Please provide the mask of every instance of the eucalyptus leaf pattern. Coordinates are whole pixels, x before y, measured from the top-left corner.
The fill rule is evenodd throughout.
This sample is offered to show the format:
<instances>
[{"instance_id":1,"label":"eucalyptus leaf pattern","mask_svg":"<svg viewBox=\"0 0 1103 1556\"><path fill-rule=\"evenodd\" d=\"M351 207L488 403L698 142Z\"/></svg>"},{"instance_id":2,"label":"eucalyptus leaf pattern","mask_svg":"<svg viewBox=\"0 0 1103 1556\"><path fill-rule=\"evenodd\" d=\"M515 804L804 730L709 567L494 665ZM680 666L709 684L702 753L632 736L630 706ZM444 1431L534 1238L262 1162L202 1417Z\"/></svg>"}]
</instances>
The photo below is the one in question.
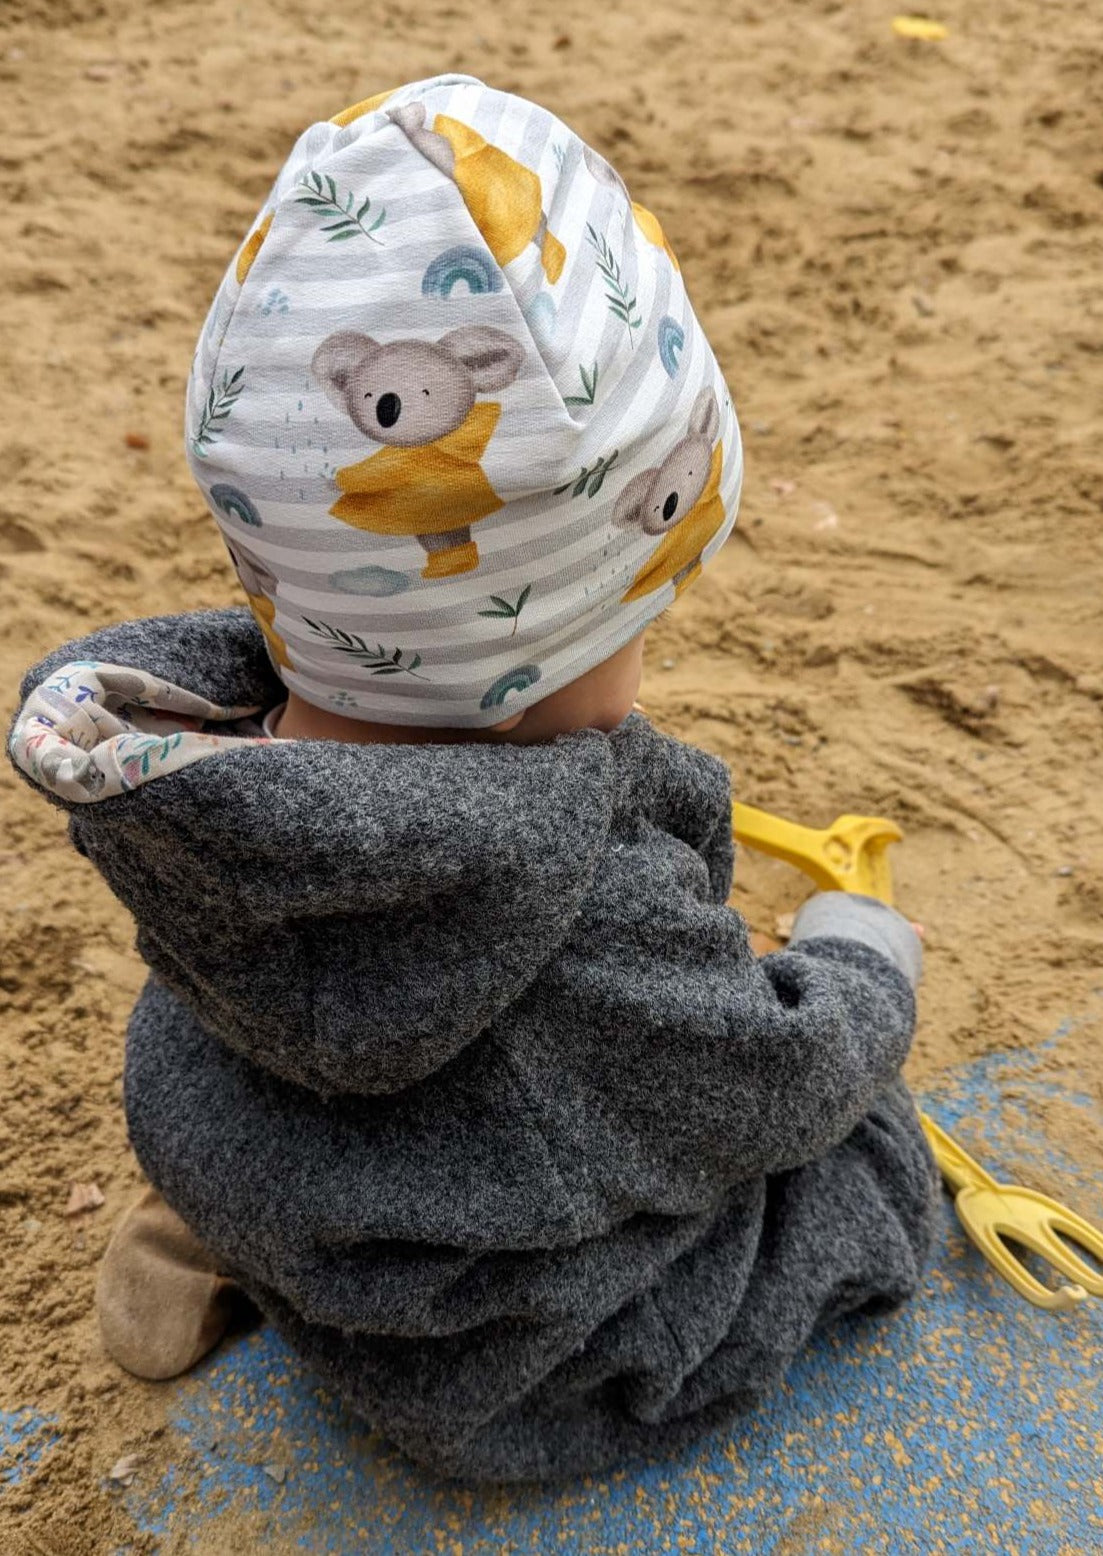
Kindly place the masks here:
<instances>
[{"instance_id":1,"label":"eucalyptus leaf pattern","mask_svg":"<svg viewBox=\"0 0 1103 1556\"><path fill-rule=\"evenodd\" d=\"M300 184L296 202L312 209L320 216L331 219L319 229L327 236L327 242L339 242L361 236L378 245L382 242L374 235L386 219L386 208L380 208L369 225L365 225L372 210L372 199L368 195L361 200L350 190L341 195L334 180L329 174L324 177L313 170Z\"/></svg>"},{"instance_id":2,"label":"eucalyptus leaf pattern","mask_svg":"<svg viewBox=\"0 0 1103 1556\"><path fill-rule=\"evenodd\" d=\"M641 327L642 319L637 309L637 300L622 279L620 266L603 234L599 233L591 224L587 223L587 240L597 256L597 266L607 286L606 299L610 312L623 322L628 332L630 344L634 345L633 332Z\"/></svg>"},{"instance_id":3,"label":"eucalyptus leaf pattern","mask_svg":"<svg viewBox=\"0 0 1103 1556\"><path fill-rule=\"evenodd\" d=\"M387 649L381 644L371 645L362 637L329 624L303 617L304 622L311 631L321 638L336 652L347 655L375 675L409 674L425 681L428 677L418 674L423 661L419 652L411 653L401 648Z\"/></svg>"},{"instance_id":4,"label":"eucalyptus leaf pattern","mask_svg":"<svg viewBox=\"0 0 1103 1556\"><path fill-rule=\"evenodd\" d=\"M210 388L196 433L192 439L192 450L198 457L205 458L210 448L224 432L225 426L245 386L245 366L240 366L232 374L228 368L224 370L220 382Z\"/></svg>"}]
</instances>

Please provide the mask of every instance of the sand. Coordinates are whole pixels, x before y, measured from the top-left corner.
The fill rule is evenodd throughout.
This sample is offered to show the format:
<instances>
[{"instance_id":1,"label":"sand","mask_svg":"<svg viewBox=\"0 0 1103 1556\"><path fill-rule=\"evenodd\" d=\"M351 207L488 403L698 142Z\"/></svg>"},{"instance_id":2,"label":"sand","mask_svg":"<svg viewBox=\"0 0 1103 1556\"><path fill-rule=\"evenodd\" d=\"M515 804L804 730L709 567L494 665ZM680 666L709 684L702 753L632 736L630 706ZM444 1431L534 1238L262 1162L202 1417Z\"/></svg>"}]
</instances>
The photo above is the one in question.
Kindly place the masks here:
<instances>
[{"instance_id":1,"label":"sand","mask_svg":"<svg viewBox=\"0 0 1103 1556\"><path fill-rule=\"evenodd\" d=\"M296 1L7 0L0 14L0 213L6 370L0 382L0 698L9 707L21 668L60 641L111 619L225 603L239 596L221 545L187 474L181 449L182 392L193 342L213 289L294 137L309 122L400 80L457 68L545 101L618 164L636 197L662 216L738 403L747 446L745 499L738 531L709 575L651 635L644 699L657 722L727 758L740 797L821 826L841 811L884 813L907 829L895 862L899 904L928 925L928 973L910 1077L918 1086L985 1050L1039 1044L1103 982L1103 641L1099 610L1103 482L1100 302L1103 52L1090 9L1067 0L953 0L939 11L950 37L928 45L893 37L890 5L819 0L623 8L565 0L553 21L514 0L482 13L444 4L315 6ZM0 1506L0 1547L15 1515L28 1553L91 1556L133 1536L129 1518L102 1478L121 1453L164 1464L166 1391L127 1380L99 1354L91 1311L95 1261L138 1179L119 1108L123 1024L142 977L127 916L66 842L61 817L5 775L0 853L0 1311L4 1406L30 1405L56 1416L60 1443ZM743 858L734 900L767 933L807 888L784 866ZM1097 1020L1067 1037L1059 1061L1100 1098ZM72 1180L97 1182L107 1204L70 1220L63 1213ZM1072 1150L1103 1167L1103 1143L1080 1128Z\"/></svg>"}]
</instances>

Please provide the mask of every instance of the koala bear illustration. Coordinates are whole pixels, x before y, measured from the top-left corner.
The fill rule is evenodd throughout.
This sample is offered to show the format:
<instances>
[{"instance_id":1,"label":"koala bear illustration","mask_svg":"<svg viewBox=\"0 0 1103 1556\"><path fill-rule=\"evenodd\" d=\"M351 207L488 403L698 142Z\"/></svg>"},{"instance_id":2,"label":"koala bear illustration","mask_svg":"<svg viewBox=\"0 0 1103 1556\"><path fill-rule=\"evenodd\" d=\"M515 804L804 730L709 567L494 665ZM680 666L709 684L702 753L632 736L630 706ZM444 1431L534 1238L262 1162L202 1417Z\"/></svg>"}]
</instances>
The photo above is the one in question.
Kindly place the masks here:
<instances>
[{"instance_id":1,"label":"koala bear illustration","mask_svg":"<svg viewBox=\"0 0 1103 1556\"><path fill-rule=\"evenodd\" d=\"M646 534L663 535L684 518L702 496L709 476L714 441L719 430L719 409L714 391L705 387L695 401L687 434L671 448L660 466L640 472L631 479L618 498L614 515L615 522L622 527L639 526Z\"/></svg>"},{"instance_id":2,"label":"koala bear illustration","mask_svg":"<svg viewBox=\"0 0 1103 1556\"><path fill-rule=\"evenodd\" d=\"M347 330L328 336L315 351L311 367L328 397L364 435L385 445L380 451L335 473L341 496L329 513L350 525L376 534L415 536L426 553L425 578L449 577L476 569L480 560L470 527L503 506L479 464L502 412L499 403L475 400L477 395L502 389L515 380L525 359L522 345L503 331L489 326L465 326L448 332L435 343L407 338L382 345L367 335Z\"/></svg>"},{"instance_id":3,"label":"koala bear illustration","mask_svg":"<svg viewBox=\"0 0 1103 1556\"><path fill-rule=\"evenodd\" d=\"M567 254L561 242L549 232L542 204L542 187L537 174L493 145L465 123L438 113L428 128L424 103L414 103L392 110L387 116L402 129L416 149L446 176L455 181L472 218L500 267L517 258L531 242L540 250L542 268L553 285L561 276Z\"/></svg>"},{"instance_id":4,"label":"koala bear illustration","mask_svg":"<svg viewBox=\"0 0 1103 1556\"><path fill-rule=\"evenodd\" d=\"M716 442L720 427L719 407L714 389L706 386L695 399L687 434L672 446L660 465L637 473L622 490L614 509L614 523L623 528L637 528L645 534L664 538L637 574L623 599L625 603L643 597L668 582L673 582L677 596L700 573L703 548L724 523L725 511L718 492L722 469L722 444Z\"/></svg>"},{"instance_id":5,"label":"koala bear illustration","mask_svg":"<svg viewBox=\"0 0 1103 1556\"><path fill-rule=\"evenodd\" d=\"M226 540L227 548L257 624L265 638L275 663L282 668L295 669L289 658L286 643L274 628L276 605L277 579L265 566L261 560L235 540L232 544Z\"/></svg>"}]
</instances>

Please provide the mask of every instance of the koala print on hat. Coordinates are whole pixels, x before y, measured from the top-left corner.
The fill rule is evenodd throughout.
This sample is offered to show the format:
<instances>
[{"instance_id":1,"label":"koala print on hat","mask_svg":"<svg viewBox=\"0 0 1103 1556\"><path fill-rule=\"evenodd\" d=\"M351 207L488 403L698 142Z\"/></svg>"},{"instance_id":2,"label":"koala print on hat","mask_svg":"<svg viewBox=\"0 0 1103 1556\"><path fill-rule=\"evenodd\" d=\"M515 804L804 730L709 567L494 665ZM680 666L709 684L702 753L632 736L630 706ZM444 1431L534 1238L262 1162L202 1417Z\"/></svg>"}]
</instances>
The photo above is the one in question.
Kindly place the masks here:
<instances>
[{"instance_id":1,"label":"koala print on hat","mask_svg":"<svg viewBox=\"0 0 1103 1556\"><path fill-rule=\"evenodd\" d=\"M548 695L622 648L696 578L735 523L743 458L731 396L690 304L671 243L657 217L632 199L614 169L546 110L464 76L443 76L377 94L302 133L221 284L200 340L189 386L187 455L226 541L278 675L308 701L366 719L443 727L486 726ZM266 305L276 288L287 303L284 314Z\"/></svg>"},{"instance_id":2,"label":"koala print on hat","mask_svg":"<svg viewBox=\"0 0 1103 1556\"><path fill-rule=\"evenodd\" d=\"M277 667L285 670L293 668L286 645L274 627L278 578L235 536L232 540L226 539L227 548L254 617L266 641L271 658Z\"/></svg>"},{"instance_id":3,"label":"koala print on hat","mask_svg":"<svg viewBox=\"0 0 1103 1556\"><path fill-rule=\"evenodd\" d=\"M686 434L673 444L658 467L638 472L622 491L614 511L614 522L626 529L636 525L646 534L665 537L634 578L623 599L628 603L672 583L677 597L701 571L701 558L710 541L725 525L725 510L720 495L723 456L721 443L714 443L719 429L719 410L713 389L700 390Z\"/></svg>"},{"instance_id":4,"label":"koala print on hat","mask_svg":"<svg viewBox=\"0 0 1103 1556\"><path fill-rule=\"evenodd\" d=\"M382 346L368 336L345 331L326 338L313 356L312 367L329 396L365 436L385 445L379 452L337 472L336 483L343 494L329 511L337 518L363 530L384 535L415 535L428 555L421 576L432 579L472 571L480 561L470 527L503 506L479 465L502 409L493 402L476 403L476 395L505 388L516 377L524 358L524 347L502 331L486 326L466 326L450 332L436 342L401 340Z\"/></svg>"},{"instance_id":5,"label":"koala print on hat","mask_svg":"<svg viewBox=\"0 0 1103 1556\"><path fill-rule=\"evenodd\" d=\"M459 186L468 208L495 260L503 267L520 254L531 241L538 249L542 266L550 282L559 280L566 258L563 244L549 232L542 205L540 180L533 171L487 141L468 124L438 113L429 128L425 104L415 102L390 111L390 118L402 127L413 145Z\"/></svg>"}]
</instances>

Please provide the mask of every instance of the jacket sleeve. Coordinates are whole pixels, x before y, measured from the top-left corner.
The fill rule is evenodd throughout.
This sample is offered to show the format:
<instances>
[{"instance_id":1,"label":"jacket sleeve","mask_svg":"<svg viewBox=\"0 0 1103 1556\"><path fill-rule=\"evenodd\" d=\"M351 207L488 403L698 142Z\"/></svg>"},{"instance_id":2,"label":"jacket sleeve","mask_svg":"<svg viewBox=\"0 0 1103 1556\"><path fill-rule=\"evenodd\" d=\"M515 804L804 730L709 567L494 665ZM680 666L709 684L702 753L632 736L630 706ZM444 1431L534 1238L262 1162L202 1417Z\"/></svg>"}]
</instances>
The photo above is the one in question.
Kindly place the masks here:
<instances>
[{"instance_id":1,"label":"jacket sleeve","mask_svg":"<svg viewBox=\"0 0 1103 1556\"><path fill-rule=\"evenodd\" d=\"M797 916L787 950L763 958L750 969L749 988L735 1004L747 1007L750 1029L758 1034L756 1063L737 1033L730 1030L733 1057L742 1055L756 1101L759 1164L767 1172L806 1164L844 1139L865 1115L879 1093L898 1076L911 1045L916 1019L915 993L922 971L921 943L909 921L876 899L834 891L812 897Z\"/></svg>"},{"instance_id":2,"label":"jacket sleeve","mask_svg":"<svg viewBox=\"0 0 1103 1556\"><path fill-rule=\"evenodd\" d=\"M572 1120L587 1119L585 1141L576 1128L576 1150L594 1164L607 1210L621 1215L635 1208L681 1213L700 1207L739 1182L801 1166L820 1157L849 1134L902 1067L913 1035L920 956L919 937L904 918L875 900L834 892L813 898L797 918L789 948L759 959L752 953L742 919L730 909L702 904L668 927L661 960L623 940L575 947L573 964L565 970L578 1030L590 1031L591 1045L547 1059L548 1031L541 1055L528 1057L529 1075L540 1073L545 1105L555 1114L553 1129L570 1139Z\"/></svg>"}]
</instances>

